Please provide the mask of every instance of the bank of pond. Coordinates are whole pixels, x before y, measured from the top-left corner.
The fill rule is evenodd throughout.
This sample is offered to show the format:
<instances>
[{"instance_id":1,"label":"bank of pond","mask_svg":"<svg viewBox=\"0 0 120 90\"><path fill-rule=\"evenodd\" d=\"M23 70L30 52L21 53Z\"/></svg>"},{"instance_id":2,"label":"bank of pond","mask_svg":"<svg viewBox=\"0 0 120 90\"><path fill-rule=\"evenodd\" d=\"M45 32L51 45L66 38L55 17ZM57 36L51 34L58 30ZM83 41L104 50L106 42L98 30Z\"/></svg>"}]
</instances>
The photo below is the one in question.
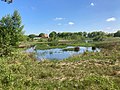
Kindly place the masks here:
<instances>
[{"instance_id":1,"label":"bank of pond","mask_svg":"<svg viewBox=\"0 0 120 90\"><path fill-rule=\"evenodd\" d=\"M47 49L41 50L43 49L35 49L35 47L32 47L26 50L26 52L31 53L35 53L35 57L39 60L47 60L45 59L52 60L63 60L76 55L85 53L86 52L100 52L100 49L99 48L91 47L86 47L76 46L78 47L72 46L68 46L64 48L59 48Z\"/></svg>"}]
</instances>

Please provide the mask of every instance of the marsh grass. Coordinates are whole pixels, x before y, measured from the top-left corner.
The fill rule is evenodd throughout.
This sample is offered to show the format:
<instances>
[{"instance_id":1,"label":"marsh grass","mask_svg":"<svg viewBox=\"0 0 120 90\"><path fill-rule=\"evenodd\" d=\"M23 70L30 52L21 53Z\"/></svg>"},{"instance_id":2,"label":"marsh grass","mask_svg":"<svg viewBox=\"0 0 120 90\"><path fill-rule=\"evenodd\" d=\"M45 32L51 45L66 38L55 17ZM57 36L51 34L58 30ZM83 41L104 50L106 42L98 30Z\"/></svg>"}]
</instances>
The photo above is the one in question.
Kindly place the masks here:
<instances>
[{"instance_id":1,"label":"marsh grass","mask_svg":"<svg viewBox=\"0 0 120 90\"><path fill-rule=\"evenodd\" d=\"M84 54L76 56L71 57L67 59L60 61L55 60L51 61L51 60L40 61L34 60L34 54L32 57L32 54L27 54L18 50L8 57L4 57L0 58L0 89L5 90L26 90L24 89L31 90L120 90L120 51L116 49L110 50L103 49L101 52L85 52Z\"/></svg>"},{"instance_id":2,"label":"marsh grass","mask_svg":"<svg viewBox=\"0 0 120 90\"><path fill-rule=\"evenodd\" d=\"M82 42L76 43L73 41L74 42L70 41L68 42L58 42L57 45L52 45L52 42L44 43L36 43L36 47L37 45L36 49L43 49L41 50L46 49L60 48L64 48L68 46L78 46L91 47L96 45L93 43L86 43Z\"/></svg>"}]
</instances>

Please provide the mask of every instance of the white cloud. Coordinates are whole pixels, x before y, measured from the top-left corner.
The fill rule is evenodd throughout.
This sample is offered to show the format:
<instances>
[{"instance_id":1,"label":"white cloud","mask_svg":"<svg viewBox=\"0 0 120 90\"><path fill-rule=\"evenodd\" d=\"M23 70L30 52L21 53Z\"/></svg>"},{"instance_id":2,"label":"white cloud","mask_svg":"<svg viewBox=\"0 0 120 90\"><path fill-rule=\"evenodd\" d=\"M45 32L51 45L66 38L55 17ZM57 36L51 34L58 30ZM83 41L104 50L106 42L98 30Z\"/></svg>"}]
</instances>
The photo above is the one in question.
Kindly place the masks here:
<instances>
[{"instance_id":1,"label":"white cloud","mask_svg":"<svg viewBox=\"0 0 120 90\"><path fill-rule=\"evenodd\" d=\"M105 21L109 22L116 21L116 18L114 17L110 17L112 18L109 18Z\"/></svg>"},{"instance_id":2,"label":"white cloud","mask_svg":"<svg viewBox=\"0 0 120 90\"><path fill-rule=\"evenodd\" d=\"M89 4L92 6L95 6L95 4L93 3Z\"/></svg>"},{"instance_id":3,"label":"white cloud","mask_svg":"<svg viewBox=\"0 0 120 90\"><path fill-rule=\"evenodd\" d=\"M68 22L69 25L74 25L76 23L72 22Z\"/></svg>"},{"instance_id":4,"label":"white cloud","mask_svg":"<svg viewBox=\"0 0 120 90\"><path fill-rule=\"evenodd\" d=\"M56 21L66 19L64 18L58 17L60 18L56 17L54 20Z\"/></svg>"}]
</instances>

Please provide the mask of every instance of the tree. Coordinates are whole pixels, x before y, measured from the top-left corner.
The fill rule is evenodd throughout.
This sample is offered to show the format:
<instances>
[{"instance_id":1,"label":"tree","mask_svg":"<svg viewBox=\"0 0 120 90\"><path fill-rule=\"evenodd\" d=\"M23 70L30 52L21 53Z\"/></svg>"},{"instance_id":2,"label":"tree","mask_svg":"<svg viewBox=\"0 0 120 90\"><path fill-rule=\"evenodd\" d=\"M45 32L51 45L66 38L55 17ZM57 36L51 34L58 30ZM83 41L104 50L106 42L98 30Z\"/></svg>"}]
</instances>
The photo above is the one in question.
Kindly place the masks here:
<instances>
[{"instance_id":1,"label":"tree","mask_svg":"<svg viewBox=\"0 0 120 90\"><path fill-rule=\"evenodd\" d=\"M120 30L118 30L115 34L114 32L114 37L120 37Z\"/></svg>"},{"instance_id":2,"label":"tree","mask_svg":"<svg viewBox=\"0 0 120 90\"><path fill-rule=\"evenodd\" d=\"M54 31L50 33L49 36L52 40L55 40L57 37L57 33Z\"/></svg>"},{"instance_id":3,"label":"tree","mask_svg":"<svg viewBox=\"0 0 120 90\"><path fill-rule=\"evenodd\" d=\"M56 32L54 31L49 34L50 39L49 37L48 41L52 43L48 44L51 46L55 46L58 45L58 36Z\"/></svg>"},{"instance_id":4,"label":"tree","mask_svg":"<svg viewBox=\"0 0 120 90\"><path fill-rule=\"evenodd\" d=\"M82 36L82 32L78 32L78 35Z\"/></svg>"},{"instance_id":5,"label":"tree","mask_svg":"<svg viewBox=\"0 0 120 90\"><path fill-rule=\"evenodd\" d=\"M94 41L102 41L107 37L105 36L97 35L99 36L94 37L93 40Z\"/></svg>"},{"instance_id":6,"label":"tree","mask_svg":"<svg viewBox=\"0 0 120 90\"><path fill-rule=\"evenodd\" d=\"M46 35L44 33L40 33L39 36L40 37L44 37Z\"/></svg>"},{"instance_id":7,"label":"tree","mask_svg":"<svg viewBox=\"0 0 120 90\"><path fill-rule=\"evenodd\" d=\"M114 37L114 33L109 33L108 32L107 37Z\"/></svg>"},{"instance_id":8,"label":"tree","mask_svg":"<svg viewBox=\"0 0 120 90\"><path fill-rule=\"evenodd\" d=\"M105 33L101 31L96 31L98 32L94 32L88 33L88 37L90 38L94 38L98 36L105 36L106 34Z\"/></svg>"},{"instance_id":9,"label":"tree","mask_svg":"<svg viewBox=\"0 0 120 90\"><path fill-rule=\"evenodd\" d=\"M83 32L82 35L83 37L87 37L87 32Z\"/></svg>"},{"instance_id":10,"label":"tree","mask_svg":"<svg viewBox=\"0 0 120 90\"><path fill-rule=\"evenodd\" d=\"M19 43L22 39L23 35L23 31L22 31L24 26L22 25L21 24L21 17L19 13L17 12L19 11L14 11L13 15L8 15L4 17L0 20L0 56L3 55L9 55L7 54L11 53L11 51L12 47L17 46L18 46Z\"/></svg>"},{"instance_id":11,"label":"tree","mask_svg":"<svg viewBox=\"0 0 120 90\"><path fill-rule=\"evenodd\" d=\"M13 0L0 0L6 2L9 4L13 2Z\"/></svg>"},{"instance_id":12,"label":"tree","mask_svg":"<svg viewBox=\"0 0 120 90\"><path fill-rule=\"evenodd\" d=\"M36 36L35 34L31 34L28 36L31 40L32 38L32 42L33 40Z\"/></svg>"},{"instance_id":13,"label":"tree","mask_svg":"<svg viewBox=\"0 0 120 90\"><path fill-rule=\"evenodd\" d=\"M53 41L57 40L58 35L56 35L58 34L54 31L50 33L49 36L50 37L49 41Z\"/></svg>"}]
</instances>

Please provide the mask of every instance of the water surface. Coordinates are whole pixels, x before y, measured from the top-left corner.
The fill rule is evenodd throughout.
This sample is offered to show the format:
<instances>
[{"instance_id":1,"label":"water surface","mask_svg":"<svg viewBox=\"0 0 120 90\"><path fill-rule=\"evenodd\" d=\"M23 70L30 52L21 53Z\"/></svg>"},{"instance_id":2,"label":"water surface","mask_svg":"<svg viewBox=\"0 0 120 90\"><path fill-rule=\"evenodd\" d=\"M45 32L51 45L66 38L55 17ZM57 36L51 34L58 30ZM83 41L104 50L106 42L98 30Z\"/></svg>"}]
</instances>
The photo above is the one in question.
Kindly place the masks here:
<instances>
[{"instance_id":1,"label":"water surface","mask_svg":"<svg viewBox=\"0 0 120 90\"><path fill-rule=\"evenodd\" d=\"M73 51L75 50L71 51L67 50L69 51L65 51L61 48L50 49L44 50L34 50L31 48L26 51L28 52L35 52L36 54L37 59L40 60L46 59L53 60L53 59L56 60L61 60L71 57L71 56L81 54L85 52L86 51L93 52L92 47L78 47L81 49L78 51ZM97 49L93 51L96 52L98 51L99 53L100 49L96 48ZM75 48L72 46L68 46L70 47L65 47L68 48Z\"/></svg>"}]
</instances>

